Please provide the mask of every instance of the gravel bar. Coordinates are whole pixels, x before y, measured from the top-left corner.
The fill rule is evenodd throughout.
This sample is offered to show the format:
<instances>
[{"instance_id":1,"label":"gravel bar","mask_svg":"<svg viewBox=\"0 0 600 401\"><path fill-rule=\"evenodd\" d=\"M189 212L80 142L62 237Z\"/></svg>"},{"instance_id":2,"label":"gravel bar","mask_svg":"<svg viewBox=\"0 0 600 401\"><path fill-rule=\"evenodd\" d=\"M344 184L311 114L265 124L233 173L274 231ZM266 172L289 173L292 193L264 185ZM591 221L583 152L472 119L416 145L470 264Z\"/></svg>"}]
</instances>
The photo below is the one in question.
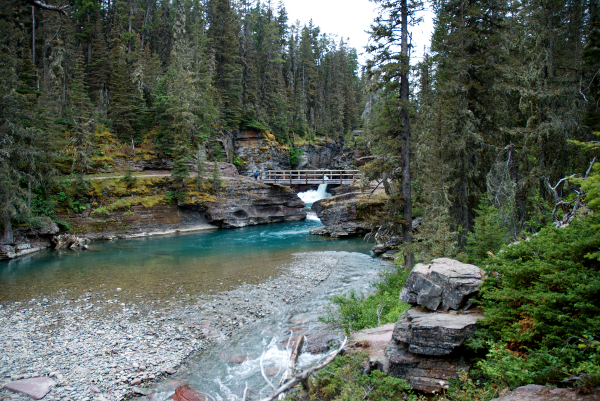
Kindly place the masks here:
<instances>
[{"instance_id":1,"label":"gravel bar","mask_svg":"<svg viewBox=\"0 0 600 401\"><path fill-rule=\"evenodd\" d=\"M57 383L42 400L109 401L129 398L134 394L144 394L154 381L164 379L184 366L186 358L215 343L226 341L238 329L279 311L283 304L290 304L307 295L325 279L339 262L339 252L309 252L294 255L295 259L290 265L281 267L281 275L260 284L244 284L229 291L208 295L182 294L181 298L162 300L150 300L138 295L139 300L123 299L120 289L101 288L77 298L70 298L67 292L50 297L0 304L0 387L14 380L44 376L52 378ZM27 396L0 389L0 400L32 400Z\"/></svg>"}]
</instances>

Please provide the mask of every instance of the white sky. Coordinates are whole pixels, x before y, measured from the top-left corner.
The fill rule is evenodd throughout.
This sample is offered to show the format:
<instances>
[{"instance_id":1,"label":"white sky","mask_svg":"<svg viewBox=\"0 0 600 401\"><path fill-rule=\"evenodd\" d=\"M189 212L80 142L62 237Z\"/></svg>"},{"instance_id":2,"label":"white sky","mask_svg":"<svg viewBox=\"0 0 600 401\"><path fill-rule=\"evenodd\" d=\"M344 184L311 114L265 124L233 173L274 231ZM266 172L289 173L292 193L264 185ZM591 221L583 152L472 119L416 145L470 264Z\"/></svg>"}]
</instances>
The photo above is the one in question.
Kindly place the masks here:
<instances>
[{"instance_id":1,"label":"white sky","mask_svg":"<svg viewBox=\"0 0 600 401\"><path fill-rule=\"evenodd\" d=\"M363 64L366 57L363 53L369 38L367 32L376 15L375 4L367 0L283 0L288 16L288 24L292 25L299 19L303 27L312 18L313 24L321 28L321 33L336 34L339 40L349 38L348 43L350 47L355 47L359 55L359 59ZM433 26L431 13L427 12L424 15L424 22L417 27L412 28L414 52L413 57L414 61L421 58L424 46L429 46Z\"/></svg>"}]
</instances>

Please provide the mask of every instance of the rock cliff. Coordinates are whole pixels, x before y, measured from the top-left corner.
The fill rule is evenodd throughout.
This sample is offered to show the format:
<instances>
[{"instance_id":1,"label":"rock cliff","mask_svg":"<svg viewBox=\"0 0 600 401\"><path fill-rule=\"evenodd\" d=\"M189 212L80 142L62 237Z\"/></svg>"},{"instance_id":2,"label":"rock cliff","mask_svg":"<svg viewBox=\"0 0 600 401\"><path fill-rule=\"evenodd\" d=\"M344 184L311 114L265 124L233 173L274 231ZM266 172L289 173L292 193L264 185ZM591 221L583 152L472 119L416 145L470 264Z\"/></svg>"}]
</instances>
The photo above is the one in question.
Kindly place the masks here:
<instances>
[{"instance_id":1,"label":"rock cliff","mask_svg":"<svg viewBox=\"0 0 600 401\"><path fill-rule=\"evenodd\" d=\"M306 216L305 205L291 189L275 185L267 185L251 180L244 180L238 177L226 177L218 190L207 193L192 192L183 200L169 200L163 195L152 195L148 196L154 203L143 202L145 198L131 197L125 208L106 208L104 213L91 213L87 211L57 216L72 227L74 233L92 240L123 238L150 235L155 235L214 228L231 228L278 222L303 220ZM161 178L155 185L166 185L170 178ZM105 186L99 193L116 190L111 187ZM106 198L98 197L96 203L107 202Z\"/></svg>"},{"instance_id":2,"label":"rock cliff","mask_svg":"<svg viewBox=\"0 0 600 401\"><path fill-rule=\"evenodd\" d=\"M324 226L311 230L311 234L322 235L327 235L333 237L363 236L370 231L370 226L368 222L363 219L364 213L368 208L373 207L373 203L369 203L365 202L364 197L360 192L349 192L327 198L313 203L312 208L317 214Z\"/></svg>"},{"instance_id":3,"label":"rock cliff","mask_svg":"<svg viewBox=\"0 0 600 401\"><path fill-rule=\"evenodd\" d=\"M219 196L217 202L206 202L206 209L204 213L208 223L224 228L240 227L279 222L304 220L306 217L305 204L301 201L293 190L279 185L268 185L257 183L236 183L228 186L225 193Z\"/></svg>"}]
</instances>

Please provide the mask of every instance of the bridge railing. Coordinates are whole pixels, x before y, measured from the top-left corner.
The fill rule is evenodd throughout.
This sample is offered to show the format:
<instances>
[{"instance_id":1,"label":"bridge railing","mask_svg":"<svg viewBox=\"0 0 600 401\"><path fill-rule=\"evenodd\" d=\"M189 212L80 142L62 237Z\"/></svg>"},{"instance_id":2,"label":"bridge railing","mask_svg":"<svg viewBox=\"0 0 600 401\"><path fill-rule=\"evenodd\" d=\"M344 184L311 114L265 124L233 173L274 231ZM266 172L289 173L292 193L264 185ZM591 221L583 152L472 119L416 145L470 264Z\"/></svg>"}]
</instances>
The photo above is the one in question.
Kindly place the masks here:
<instances>
[{"instance_id":1,"label":"bridge railing","mask_svg":"<svg viewBox=\"0 0 600 401\"><path fill-rule=\"evenodd\" d=\"M359 170L267 170L259 173L259 179L266 183L272 183L284 185L301 184L315 184L319 183L340 184L354 184L359 178Z\"/></svg>"}]
</instances>

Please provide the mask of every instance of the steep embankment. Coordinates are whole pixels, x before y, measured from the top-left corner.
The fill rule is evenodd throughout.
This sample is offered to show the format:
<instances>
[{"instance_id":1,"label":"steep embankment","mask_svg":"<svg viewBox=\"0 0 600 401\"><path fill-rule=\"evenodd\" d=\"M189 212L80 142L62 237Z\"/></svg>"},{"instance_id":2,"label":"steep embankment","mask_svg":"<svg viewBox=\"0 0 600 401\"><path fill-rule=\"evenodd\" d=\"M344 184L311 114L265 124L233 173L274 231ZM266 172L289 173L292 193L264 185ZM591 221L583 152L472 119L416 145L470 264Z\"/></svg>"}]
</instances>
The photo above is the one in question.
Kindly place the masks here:
<instances>
[{"instance_id":1,"label":"steep embankment","mask_svg":"<svg viewBox=\"0 0 600 401\"><path fill-rule=\"evenodd\" d=\"M291 189L279 186L267 185L240 177L232 166L225 163L219 163L220 171L229 175L220 178L204 177L199 183L196 177L187 180L184 192L171 177L139 177L131 176L93 180L88 183L86 197L89 201L75 209L66 202L66 207L56 217L70 226L74 233L93 239L108 239L132 236L162 234L179 231L219 228L241 227L276 222L301 220L305 218L304 204Z\"/></svg>"}]
</instances>

